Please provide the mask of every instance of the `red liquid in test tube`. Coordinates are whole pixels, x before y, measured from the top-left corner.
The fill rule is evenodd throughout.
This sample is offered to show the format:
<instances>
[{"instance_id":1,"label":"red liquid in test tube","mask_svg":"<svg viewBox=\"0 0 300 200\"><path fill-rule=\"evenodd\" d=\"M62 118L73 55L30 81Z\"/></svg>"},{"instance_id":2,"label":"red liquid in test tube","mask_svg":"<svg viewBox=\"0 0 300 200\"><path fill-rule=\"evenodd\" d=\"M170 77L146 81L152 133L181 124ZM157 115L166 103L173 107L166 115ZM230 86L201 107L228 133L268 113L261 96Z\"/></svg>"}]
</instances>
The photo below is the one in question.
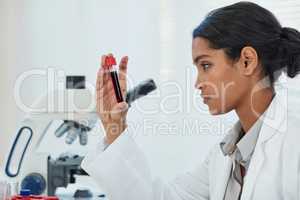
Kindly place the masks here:
<instances>
[{"instance_id":1,"label":"red liquid in test tube","mask_svg":"<svg viewBox=\"0 0 300 200\"><path fill-rule=\"evenodd\" d=\"M116 61L114 57L112 56L107 56L105 59L104 67L110 71L111 78L113 85L115 93L116 98L118 103L122 102L123 100L123 98L120 85L119 82L117 71L115 67L114 66L116 65Z\"/></svg>"}]
</instances>

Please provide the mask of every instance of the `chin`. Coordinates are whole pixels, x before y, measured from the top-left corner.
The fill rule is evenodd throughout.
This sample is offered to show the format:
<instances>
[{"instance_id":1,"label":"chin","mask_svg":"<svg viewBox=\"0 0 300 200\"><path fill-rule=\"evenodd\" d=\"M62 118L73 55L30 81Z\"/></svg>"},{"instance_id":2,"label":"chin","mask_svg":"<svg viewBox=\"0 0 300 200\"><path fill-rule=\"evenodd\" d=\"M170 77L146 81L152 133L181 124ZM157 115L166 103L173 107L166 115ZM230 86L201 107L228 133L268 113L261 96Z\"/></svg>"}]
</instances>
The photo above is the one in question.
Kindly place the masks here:
<instances>
[{"instance_id":1,"label":"chin","mask_svg":"<svg viewBox=\"0 0 300 200\"><path fill-rule=\"evenodd\" d=\"M209 107L209 111L211 115L219 115L228 113L230 110L226 109L223 109L223 110L217 106L214 106L210 105Z\"/></svg>"},{"instance_id":2,"label":"chin","mask_svg":"<svg viewBox=\"0 0 300 200\"><path fill-rule=\"evenodd\" d=\"M209 102L209 104L207 104L207 105L209 109L209 113L212 115L217 115L222 114L220 112L220 108L219 110L217 105L212 103L213 102Z\"/></svg>"},{"instance_id":3,"label":"chin","mask_svg":"<svg viewBox=\"0 0 300 200\"><path fill-rule=\"evenodd\" d=\"M227 109L223 110L215 107L209 107L209 111L211 115L220 115L225 114L231 111L233 109Z\"/></svg>"},{"instance_id":4,"label":"chin","mask_svg":"<svg viewBox=\"0 0 300 200\"><path fill-rule=\"evenodd\" d=\"M223 113L216 109L209 109L210 114L213 115L218 115L223 114Z\"/></svg>"}]
</instances>

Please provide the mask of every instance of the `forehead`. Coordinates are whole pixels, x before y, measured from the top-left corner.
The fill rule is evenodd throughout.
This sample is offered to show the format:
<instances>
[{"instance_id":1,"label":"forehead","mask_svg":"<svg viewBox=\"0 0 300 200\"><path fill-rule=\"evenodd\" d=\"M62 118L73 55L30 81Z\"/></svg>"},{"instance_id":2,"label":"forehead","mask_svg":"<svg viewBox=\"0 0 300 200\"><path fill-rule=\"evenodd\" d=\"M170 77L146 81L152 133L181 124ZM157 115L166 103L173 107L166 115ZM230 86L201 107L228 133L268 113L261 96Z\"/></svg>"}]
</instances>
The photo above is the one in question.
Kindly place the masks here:
<instances>
[{"instance_id":1,"label":"forehead","mask_svg":"<svg viewBox=\"0 0 300 200\"><path fill-rule=\"evenodd\" d=\"M210 47L210 44L208 40L204 38L198 37L194 39L193 38L192 47L192 57L194 62L196 60L194 59L200 58L204 55L208 55L210 58L221 61L229 62L230 64L230 60L227 57L224 50L222 49L214 49Z\"/></svg>"},{"instance_id":2,"label":"forehead","mask_svg":"<svg viewBox=\"0 0 300 200\"><path fill-rule=\"evenodd\" d=\"M192 52L193 58L194 58L200 55L205 54L212 54L214 53L213 48L212 50L209 46L209 41L206 39L199 37L197 37L193 39L192 44Z\"/></svg>"}]
</instances>

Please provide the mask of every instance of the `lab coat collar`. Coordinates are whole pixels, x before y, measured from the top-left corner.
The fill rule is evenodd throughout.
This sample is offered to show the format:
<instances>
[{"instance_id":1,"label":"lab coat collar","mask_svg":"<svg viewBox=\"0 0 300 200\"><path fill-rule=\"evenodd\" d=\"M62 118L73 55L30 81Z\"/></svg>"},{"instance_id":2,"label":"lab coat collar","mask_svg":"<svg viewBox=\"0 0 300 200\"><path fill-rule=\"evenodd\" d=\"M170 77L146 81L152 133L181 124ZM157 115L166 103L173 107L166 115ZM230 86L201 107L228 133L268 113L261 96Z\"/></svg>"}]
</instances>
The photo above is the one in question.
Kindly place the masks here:
<instances>
[{"instance_id":1,"label":"lab coat collar","mask_svg":"<svg viewBox=\"0 0 300 200\"><path fill-rule=\"evenodd\" d=\"M232 163L231 159L227 156L223 156L223 154L220 154L220 157L218 158L220 163L218 164L221 166L219 170L214 171L215 175L213 176L217 177L217 179L215 187L215 192L212 193L211 199L213 200L217 200L224 199L225 192L227 187L227 183L230 176L232 167Z\"/></svg>"},{"instance_id":2,"label":"lab coat collar","mask_svg":"<svg viewBox=\"0 0 300 200\"><path fill-rule=\"evenodd\" d=\"M241 133L242 129L242 127L240 121L239 121L232 127L234 128L230 129L228 133L220 143L220 147L222 152L224 156L231 155L234 151L236 149L236 145L240 138Z\"/></svg>"},{"instance_id":3,"label":"lab coat collar","mask_svg":"<svg viewBox=\"0 0 300 200\"><path fill-rule=\"evenodd\" d=\"M274 135L282 133L287 130L287 114L286 103L287 98L283 97L278 94L276 94L271 103L267 109L265 115L263 119L263 123L258 139L257 144L252 157L247 174L244 181L244 185L242 195L242 200L247 200L251 198L256 181L258 175L264 162L265 156L264 152L265 144L270 141Z\"/></svg>"},{"instance_id":4,"label":"lab coat collar","mask_svg":"<svg viewBox=\"0 0 300 200\"><path fill-rule=\"evenodd\" d=\"M263 118L263 122L258 140L258 144L264 143L271 139L275 134L282 133L286 131L287 131L287 97L283 97L282 95L278 94L276 94L273 99L266 111Z\"/></svg>"}]
</instances>

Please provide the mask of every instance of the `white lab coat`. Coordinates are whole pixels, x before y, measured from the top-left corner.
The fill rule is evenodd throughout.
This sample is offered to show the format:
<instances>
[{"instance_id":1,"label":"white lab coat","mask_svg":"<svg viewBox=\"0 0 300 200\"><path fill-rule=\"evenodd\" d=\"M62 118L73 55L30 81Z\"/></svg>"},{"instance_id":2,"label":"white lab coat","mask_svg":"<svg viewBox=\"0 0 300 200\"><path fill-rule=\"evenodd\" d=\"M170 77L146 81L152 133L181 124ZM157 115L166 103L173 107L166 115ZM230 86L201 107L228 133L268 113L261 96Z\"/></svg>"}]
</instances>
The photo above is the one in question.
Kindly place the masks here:
<instances>
[{"instance_id":1,"label":"white lab coat","mask_svg":"<svg viewBox=\"0 0 300 200\"><path fill-rule=\"evenodd\" d=\"M229 158L223 155L218 144L211 150L204 162L193 171L178 176L176 179L169 182L163 182L160 180L152 180L148 164L141 150L126 131L119 138L104 151L101 146L96 150L87 155L82 164L83 169L106 191L107 195L110 200L206 200L222 200L224 196L225 191L232 164ZM244 179L244 183L241 200L300 200L300 179L299 172L300 164L299 160L300 134L300 121L291 116L287 109L287 103L286 98L276 95L265 113L264 122L246 175Z\"/></svg>"}]
</instances>

